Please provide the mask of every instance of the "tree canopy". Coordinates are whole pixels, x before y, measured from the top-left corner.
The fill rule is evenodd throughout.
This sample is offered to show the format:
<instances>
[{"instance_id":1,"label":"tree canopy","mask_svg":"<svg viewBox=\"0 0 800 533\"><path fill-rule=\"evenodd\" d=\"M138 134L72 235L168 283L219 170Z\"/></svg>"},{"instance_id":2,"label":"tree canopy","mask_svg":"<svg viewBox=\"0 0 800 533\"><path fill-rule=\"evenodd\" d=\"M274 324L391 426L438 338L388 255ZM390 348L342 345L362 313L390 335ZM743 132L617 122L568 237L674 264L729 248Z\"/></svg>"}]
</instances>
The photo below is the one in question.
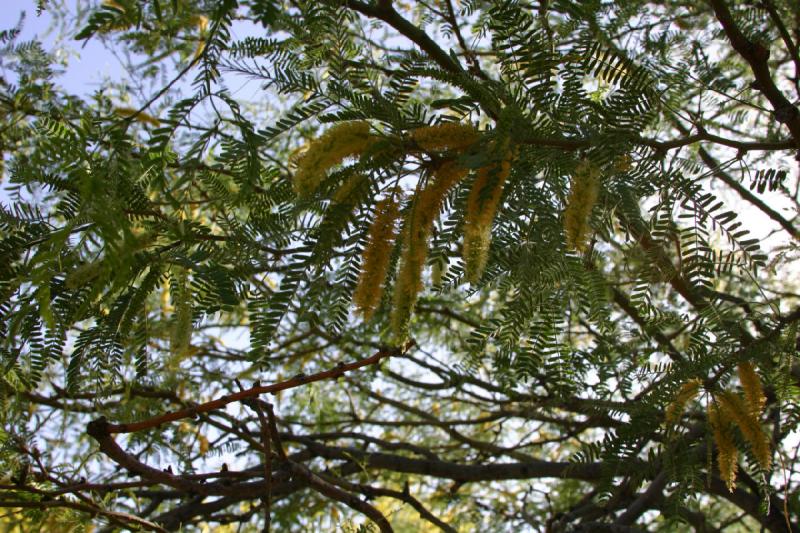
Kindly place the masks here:
<instances>
[{"instance_id":1,"label":"tree canopy","mask_svg":"<svg viewBox=\"0 0 800 533\"><path fill-rule=\"evenodd\" d=\"M797 362L800 293L797 280L800 134L800 7L795 0L738 1L392 0L108 0L89 6L38 1L76 48L97 42L118 56L126 75L75 95L60 85L61 56L20 36L25 20L0 28L0 141L4 194L0 214L0 473L0 529L11 531L610 531L800 531L800 367Z\"/></svg>"}]
</instances>

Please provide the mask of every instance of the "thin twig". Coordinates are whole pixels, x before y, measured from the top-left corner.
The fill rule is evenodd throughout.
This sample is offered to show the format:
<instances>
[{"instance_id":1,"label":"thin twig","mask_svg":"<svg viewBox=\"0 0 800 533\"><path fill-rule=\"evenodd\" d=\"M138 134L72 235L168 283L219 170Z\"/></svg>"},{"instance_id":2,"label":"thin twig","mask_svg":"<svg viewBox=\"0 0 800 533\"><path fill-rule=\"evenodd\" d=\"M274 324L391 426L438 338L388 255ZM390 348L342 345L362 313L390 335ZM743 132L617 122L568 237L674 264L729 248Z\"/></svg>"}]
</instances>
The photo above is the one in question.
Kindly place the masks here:
<instances>
[{"instance_id":1,"label":"thin twig","mask_svg":"<svg viewBox=\"0 0 800 533\"><path fill-rule=\"evenodd\" d=\"M46 508L52 508L56 507L69 508L88 513L92 515L97 514L104 516L113 522L124 528L129 528L134 524L139 527L143 527L155 532L166 533L167 530L152 522L136 516L125 513L109 511L103 509L97 506L68 501L61 499L46 501L14 501L4 500L0 501L0 508L31 508L40 510Z\"/></svg>"}]
</instances>

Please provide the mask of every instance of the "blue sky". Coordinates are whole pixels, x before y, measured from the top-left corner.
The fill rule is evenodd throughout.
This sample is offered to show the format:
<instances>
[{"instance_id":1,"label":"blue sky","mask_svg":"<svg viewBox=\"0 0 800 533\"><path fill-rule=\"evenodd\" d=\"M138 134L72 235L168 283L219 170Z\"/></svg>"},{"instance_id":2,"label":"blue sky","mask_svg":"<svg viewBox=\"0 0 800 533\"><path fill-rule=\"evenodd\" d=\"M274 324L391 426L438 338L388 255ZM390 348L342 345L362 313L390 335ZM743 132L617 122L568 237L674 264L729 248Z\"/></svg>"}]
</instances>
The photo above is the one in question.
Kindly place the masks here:
<instances>
[{"instance_id":1,"label":"blue sky","mask_svg":"<svg viewBox=\"0 0 800 533\"><path fill-rule=\"evenodd\" d=\"M48 10L37 16L35 0L0 0L3 9L0 13L0 31L15 26L21 14L26 13L23 28L19 41L38 39L43 45L45 50L52 53L61 64L60 73L54 82L69 93L81 96L91 95L106 80L122 81L129 78L120 58L97 37L84 41L75 41L72 36L77 32L75 20L66 22L67 33L61 30L57 21ZM260 99L264 97L259 84L222 72L223 82L239 100L253 98ZM100 0L50 0L50 4L65 6L58 10L68 12L72 18L77 13L89 13L100 4ZM234 40L263 34L263 29L255 23L239 20L232 25L231 34ZM145 89L145 94L130 94L136 100L149 98L151 93ZM194 76L189 72L186 85L179 83L175 88L188 88L189 82ZM136 62L145 61L145 56L133 57ZM117 52L123 51L122 47L118 47ZM154 86L152 93L157 92Z\"/></svg>"},{"instance_id":2,"label":"blue sky","mask_svg":"<svg viewBox=\"0 0 800 533\"><path fill-rule=\"evenodd\" d=\"M37 39L43 44L46 51L55 53L57 58L65 63L62 68L62 73L58 78L58 83L70 93L79 94L87 94L96 89L102 80L107 77L116 78L124 76L125 72L120 63L108 49L98 40L90 40L84 43L72 40L71 36L63 36L59 39L59 32L51 15L47 10L37 17L35 0L2 0L3 9L0 13L0 30L12 27L17 23L21 14L25 13L23 31L18 40L22 41ZM78 0L64 0L64 4L69 5L69 11L73 13L80 8L84 9L97 3Z\"/></svg>"}]
</instances>

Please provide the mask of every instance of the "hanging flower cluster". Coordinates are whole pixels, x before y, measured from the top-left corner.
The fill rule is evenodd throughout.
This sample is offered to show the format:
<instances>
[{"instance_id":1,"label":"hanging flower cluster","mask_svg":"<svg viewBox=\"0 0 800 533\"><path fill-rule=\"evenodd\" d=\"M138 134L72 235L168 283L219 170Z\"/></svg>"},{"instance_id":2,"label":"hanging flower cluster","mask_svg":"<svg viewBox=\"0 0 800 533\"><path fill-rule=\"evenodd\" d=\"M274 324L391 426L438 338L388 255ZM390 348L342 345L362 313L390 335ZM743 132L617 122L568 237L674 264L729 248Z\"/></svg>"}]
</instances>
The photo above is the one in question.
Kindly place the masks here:
<instances>
[{"instance_id":1,"label":"hanging flower cluster","mask_svg":"<svg viewBox=\"0 0 800 533\"><path fill-rule=\"evenodd\" d=\"M400 239L402 248L395 282L391 326L396 338L405 337L408 323L422 288L422 274L427 260L433 227L448 193L469 174L469 169L459 163L459 157L474 148L480 140L480 133L470 124L452 122L413 129L406 139L397 139L397 145L402 147L401 153L425 153L432 157L432 171L427 182L416 191L405 212ZM489 162L477 170L467 201L464 228L463 255L466 279L473 283L479 282L487 263L491 241L492 223L501 201L504 187L512 169L513 153L508 135L493 140L489 148ZM401 212L400 206L401 192L395 191L377 205L362 259L361 270L353 299L356 308L369 320L380 303L391 260L391 252L397 241L396 224ZM381 140L371 133L369 124L364 121L339 123L310 144L306 152L298 159L293 181L295 192L301 197L307 197L317 191L331 168L349 157L359 156ZM346 180L331 197L333 205L342 205L350 202L353 193L367 178L357 173Z\"/></svg>"},{"instance_id":2,"label":"hanging flower cluster","mask_svg":"<svg viewBox=\"0 0 800 533\"><path fill-rule=\"evenodd\" d=\"M772 456L769 438L761 426L760 421L766 401L760 379L751 363L743 362L737 366L738 373L743 395L730 391L714 392L707 408L707 417L717 450L717 459L720 476L730 491L735 490L738 467L738 451L734 438L734 430L737 429L749 447L760 468L765 471L771 470ZM697 378L682 384L674 401L667 407L665 419L667 425L671 426L678 423L688 403L694 399L701 390L702 382Z\"/></svg>"},{"instance_id":3,"label":"hanging flower cluster","mask_svg":"<svg viewBox=\"0 0 800 533\"><path fill-rule=\"evenodd\" d=\"M570 192L564 214L564 223L568 248L581 252L586 250L587 242L590 229L589 221L592 210L597 202L600 186L600 169L586 158L576 168L571 181Z\"/></svg>"},{"instance_id":4,"label":"hanging flower cluster","mask_svg":"<svg viewBox=\"0 0 800 533\"><path fill-rule=\"evenodd\" d=\"M393 194L378 203L375 212L375 218L370 228L367 244L364 251L360 274L357 286L353 296L353 302L367 320L371 317L380 303L383 291L383 284L390 266L391 252L397 235L396 224L399 213L399 200L397 195Z\"/></svg>"},{"instance_id":5,"label":"hanging flower cluster","mask_svg":"<svg viewBox=\"0 0 800 533\"><path fill-rule=\"evenodd\" d=\"M403 246L394 294L392 320L392 329L396 337L403 337L410 317L422 286L422 273L429 250L429 241L435 219L439 212L447 192L467 174L468 170L463 168L453 161L447 161L435 171L433 178L424 189L418 192L405 222L403 237Z\"/></svg>"},{"instance_id":6,"label":"hanging flower cluster","mask_svg":"<svg viewBox=\"0 0 800 533\"><path fill-rule=\"evenodd\" d=\"M501 154L499 159L486 166L479 169L468 198L465 219L464 239L462 253L465 264L466 279L472 283L477 283L482 275L486 265L491 241L491 229L495 214L500 202L504 186L511 170L512 153L507 144L499 149Z\"/></svg>"},{"instance_id":7,"label":"hanging flower cluster","mask_svg":"<svg viewBox=\"0 0 800 533\"><path fill-rule=\"evenodd\" d=\"M324 179L328 170L332 167L342 162L345 158L360 155L373 141L373 137L370 133L370 124L364 120L353 122L342 122L330 128L321 136L310 144L307 150L297 161L297 169L293 177L293 183L296 193L301 197L307 197L316 191Z\"/></svg>"}]
</instances>

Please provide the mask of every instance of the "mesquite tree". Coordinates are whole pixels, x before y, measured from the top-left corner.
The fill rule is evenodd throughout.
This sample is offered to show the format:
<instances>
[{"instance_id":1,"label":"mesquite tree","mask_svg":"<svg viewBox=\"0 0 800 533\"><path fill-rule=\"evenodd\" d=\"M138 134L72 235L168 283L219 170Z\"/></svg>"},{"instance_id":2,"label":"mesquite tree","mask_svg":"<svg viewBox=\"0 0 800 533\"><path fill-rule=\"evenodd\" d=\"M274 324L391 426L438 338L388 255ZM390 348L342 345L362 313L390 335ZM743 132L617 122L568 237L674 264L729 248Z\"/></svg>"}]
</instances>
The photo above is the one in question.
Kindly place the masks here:
<instances>
[{"instance_id":1,"label":"mesquite tree","mask_svg":"<svg viewBox=\"0 0 800 533\"><path fill-rule=\"evenodd\" d=\"M680 2L459 0L396 3L389 0L107 0L87 11L41 2L71 39L101 43L119 56L127 75L76 95L60 87L55 56L7 22L0 36L0 141L4 193L0 219L0 473L0 528L15 531L429 531L798 531L800 507L798 322L798 155L800 148L800 8L794 0Z\"/></svg>"}]
</instances>

